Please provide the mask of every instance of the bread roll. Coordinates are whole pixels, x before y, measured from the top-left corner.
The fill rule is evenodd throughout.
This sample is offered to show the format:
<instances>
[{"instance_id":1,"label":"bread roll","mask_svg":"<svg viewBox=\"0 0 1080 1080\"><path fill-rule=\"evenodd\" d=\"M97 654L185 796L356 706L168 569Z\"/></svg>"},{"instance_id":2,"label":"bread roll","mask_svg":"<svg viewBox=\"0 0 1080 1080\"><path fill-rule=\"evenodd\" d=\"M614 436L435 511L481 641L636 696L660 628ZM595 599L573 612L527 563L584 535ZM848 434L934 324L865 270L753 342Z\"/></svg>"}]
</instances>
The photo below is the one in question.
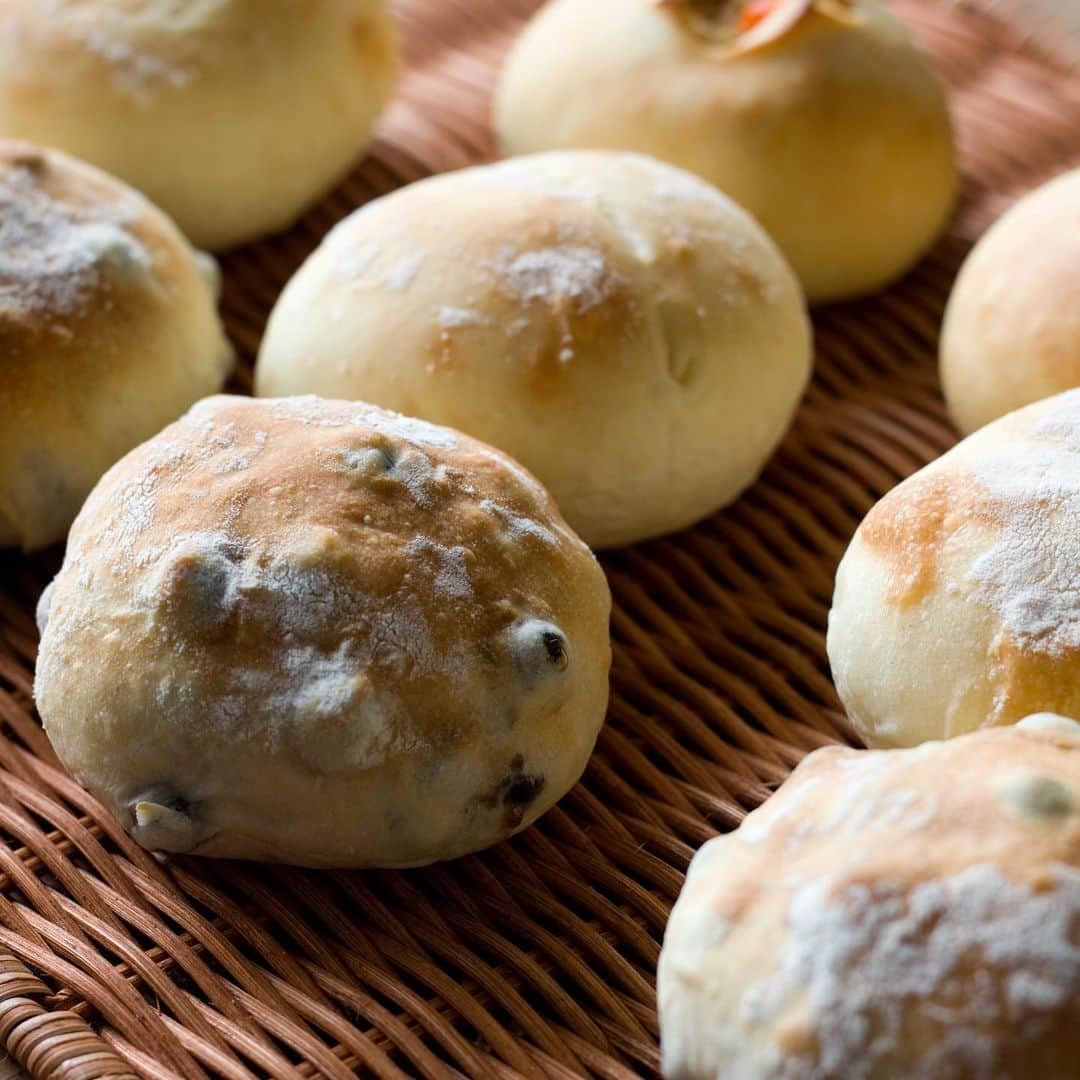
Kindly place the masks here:
<instances>
[{"instance_id":1,"label":"bread roll","mask_svg":"<svg viewBox=\"0 0 1080 1080\"><path fill-rule=\"evenodd\" d=\"M193 251L169 219L137 193L95 169L62 154L15 141L0 141L0 351L4 367L0 392L0 545L35 549L62 539L88 492L113 461L179 415L196 400L221 388L233 356L216 313L217 269L212 260Z\"/></svg>"},{"instance_id":2,"label":"bread roll","mask_svg":"<svg viewBox=\"0 0 1080 1080\"><path fill-rule=\"evenodd\" d=\"M74 0L10 0L0 6L0 135L19 136L64 149L125 179L170 213L195 244L212 249L225 248L284 227L344 175L369 142L378 113L390 94L398 54L385 0Z\"/></svg>"},{"instance_id":3,"label":"bread roll","mask_svg":"<svg viewBox=\"0 0 1080 1080\"><path fill-rule=\"evenodd\" d=\"M495 125L503 148L509 155L561 148L604 147L645 152L697 173L739 202L767 229L798 273L811 302L836 300L876 290L904 272L929 248L949 214L957 187L951 131L942 85L899 21L878 0L775 0L774 4L734 0L551 0L524 32L508 60L495 98Z\"/></svg>"},{"instance_id":4,"label":"bread roll","mask_svg":"<svg viewBox=\"0 0 1080 1080\"><path fill-rule=\"evenodd\" d=\"M805 386L811 367L810 331L797 282L771 242L746 214L711 187L684 172L637 155L582 152L541 155L432 178L369 204L338 226L290 282L272 314L256 370L256 393L272 396L307 392L366 400L464 430L505 450L532 470L551 491L571 525L594 547L618 546L687 526L736 498L755 478L784 432Z\"/></svg>"},{"instance_id":5,"label":"bread roll","mask_svg":"<svg viewBox=\"0 0 1080 1080\"><path fill-rule=\"evenodd\" d=\"M1080 169L1076 169L1041 187L1019 201L983 237L963 265L946 309L941 348L941 374L949 410L958 428L966 435L1009 411L1080 385Z\"/></svg>"},{"instance_id":6,"label":"bread roll","mask_svg":"<svg viewBox=\"0 0 1080 1080\"><path fill-rule=\"evenodd\" d=\"M1025 408L989 425L891 491L866 515L840 565L828 634L828 651L838 692L862 738L870 745L906 746L963 733L985 725L1010 724L1032 712L1047 711L1080 717L1080 389Z\"/></svg>"},{"instance_id":7,"label":"bread roll","mask_svg":"<svg viewBox=\"0 0 1080 1080\"><path fill-rule=\"evenodd\" d=\"M510 458L453 431L363 405L303 398L275 401L215 396L116 464L91 495L72 530L65 563L38 611L44 626L34 689L47 734L63 762L146 848L321 866L410 866L446 859L486 846L525 827L564 795L583 771L604 717L608 691L610 598L604 575L588 549L567 529L546 492Z\"/></svg>"},{"instance_id":8,"label":"bread roll","mask_svg":"<svg viewBox=\"0 0 1080 1080\"><path fill-rule=\"evenodd\" d=\"M696 855L668 925L659 965L658 987L664 1073L670 1080L908 1078L983 1080L1064 1080L1075 1075L1080 1041L1080 723L1040 720L907 750L867 752L832 747L810 754L776 795L731 834L711 840Z\"/></svg>"}]
</instances>

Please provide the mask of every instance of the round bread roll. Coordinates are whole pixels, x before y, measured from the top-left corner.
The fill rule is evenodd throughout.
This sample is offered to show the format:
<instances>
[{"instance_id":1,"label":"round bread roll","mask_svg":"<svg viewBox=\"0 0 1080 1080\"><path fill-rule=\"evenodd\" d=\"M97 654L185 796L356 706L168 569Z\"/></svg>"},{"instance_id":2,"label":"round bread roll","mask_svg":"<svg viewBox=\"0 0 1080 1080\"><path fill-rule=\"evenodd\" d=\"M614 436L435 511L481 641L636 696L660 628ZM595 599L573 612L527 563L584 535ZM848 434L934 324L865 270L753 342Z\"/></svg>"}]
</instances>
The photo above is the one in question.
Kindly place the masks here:
<instances>
[{"instance_id":1,"label":"round bread roll","mask_svg":"<svg viewBox=\"0 0 1080 1080\"><path fill-rule=\"evenodd\" d=\"M966 435L1007 412L1080 385L1080 169L1075 169L1025 196L986 233L963 265L946 309L941 346L941 374L949 411L957 427Z\"/></svg>"},{"instance_id":2,"label":"round bread roll","mask_svg":"<svg viewBox=\"0 0 1080 1080\"><path fill-rule=\"evenodd\" d=\"M604 575L586 546L566 528L547 492L506 456L453 431L363 405L303 398L275 401L215 396L119 462L93 492L73 528L64 565L38 609L43 631L34 691L46 731L61 760L146 848L321 866L412 866L474 851L522 829L555 803L581 775L604 718L608 692L610 598Z\"/></svg>"},{"instance_id":3,"label":"round bread roll","mask_svg":"<svg viewBox=\"0 0 1080 1080\"><path fill-rule=\"evenodd\" d=\"M858 732L869 745L904 746L968 732L981 726L1009 724L1032 712L1049 711L1080 717L1080 389L1033 405L992 423L895 488L873 508L861 524L840 565L828 633L828 651L838 692Z\"/></svg>"},{"instance_id":4,"label":"round bread roll","mask_svg":"<svg viewBox=\"0 0 1080 1080\"><path fill-rule=\"evenodd\" d=\"M302 392L361 399L461 429L508 452L532 470L551 491L570 524L595 548L621 545L688 526L736 498L755 478L788 426L812 367L810 332L798 284L776 249L750 217L710 186L681 171L635 154L580 152L543 155L438 176L373 202L342 222L288 284L271 317L256 371L256 393L272 396Z\"/></svg>"},{"instance_id":5,"label":"round bread roll","mask_svg":"<svg viewBox=\"0 0 1080 1080\"><path fill-rule=\"evenodd\" d=\"M659 964L658 987L664 1074L672 1080L742 1077L766 1080L919 1077L940 1080L1064 1080L1075 1075L1080 1036L1080 724L1062 719L973 734L950 743L930 742L916 749L869 752L833 747L810 754L775 796L731 834L711 840L696 854L668 925Z\"/></svg>"},{"instance_id":6,"label":"round bread roll","mask_svg":"<svg viewBox=\"0 0 1080 1080\"><path fill-rule=\"evenodd\" d=\"M0 6L0 135L23 137L66 150L128 181L172 215L194 243L212 249L225 248L284 227L344 175L369 142L378 113L390 95L397 62L397 48L386 0L49 0L9 0Z\"/></svg>"},{"instance_id":7,"label":"round bread roll","mask_svg":"<svg viewBox=\"0 0 1080 1080\"><path fill-rule=\"evenodd\" d=\"M916 49L902 24L875 0L589 0L551 0L527 28L508 59L495 100L495 124L503 148L509 155L559 148L607 147L645 152L695 172L731 196L759 220L790 260L812 302L836 300L876 290L900 275L928 249L948 217L956 188L952 135L943 90L930 64Z\"/></svg>"},{"instance_id":8,"label":"round bread roll","mask_svg":"<svg viewBox=\"0 0 1080 1080\"><path fill-rule=\"evenodd\" d=\"M195 253L168 218L129 187L63 154L15 141L0 141L0 348L4 369L0 392L0 545L36 549L62 539L87 494L105 470L127 451L177 417L196 400L221 388L233 356L216 311L217 267L211 258Z\"/></svg>"}]
</instances>

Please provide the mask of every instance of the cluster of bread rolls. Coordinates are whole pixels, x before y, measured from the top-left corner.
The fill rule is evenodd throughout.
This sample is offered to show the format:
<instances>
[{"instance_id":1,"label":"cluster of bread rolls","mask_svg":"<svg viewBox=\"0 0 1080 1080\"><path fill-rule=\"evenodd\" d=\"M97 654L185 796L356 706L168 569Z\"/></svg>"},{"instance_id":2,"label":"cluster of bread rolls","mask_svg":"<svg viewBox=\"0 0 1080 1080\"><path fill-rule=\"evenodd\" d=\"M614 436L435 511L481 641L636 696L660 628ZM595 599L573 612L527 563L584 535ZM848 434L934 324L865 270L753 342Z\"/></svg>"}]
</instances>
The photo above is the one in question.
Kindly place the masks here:
<instances>
[{"instance_id":1,"label":"cluster of bread rolls","mask_svg":"<svg viewBox=\"0 0 1080 1080\"><path fill-rule=\"evenodd\" d=\"M256 365L256 398L217 396L233 359L217 312L217 264L191 245L220 250L286 226L341 177L369 143L399 60L385 0L15 3L0 10L0 330L10 372L0 393L0 544L32 550L69 536L62 568L39 602L38 708L58 756L147 849L327 866L415 866L477 850L528 826L583 773L608 705L610 591L592 549L629 544L691 526L731 502L756 479L789 426L812 370L808 305L871 293L905 272L935 241L956 197L953 139L942 85L899 21L874 0L551 0L520 37L496 90L493 125L508 160L426 180L368 204L336 226L289 283L273 311ZM962 271L945 320L941 366L948 403L965 434L1008 412L891 493L866 517L840 567L827 644L838 690L860 735L880 751L823 751L811 756L772 801L698 854L670 924L659 970L665 1069L672 1078L1064 1074L1077 1055L1080 899L1080 724L1080 651L1080 388L1080 339L1080 184L1075 172L1027 199L990 232Z\"/></svg>"}]
</instances>

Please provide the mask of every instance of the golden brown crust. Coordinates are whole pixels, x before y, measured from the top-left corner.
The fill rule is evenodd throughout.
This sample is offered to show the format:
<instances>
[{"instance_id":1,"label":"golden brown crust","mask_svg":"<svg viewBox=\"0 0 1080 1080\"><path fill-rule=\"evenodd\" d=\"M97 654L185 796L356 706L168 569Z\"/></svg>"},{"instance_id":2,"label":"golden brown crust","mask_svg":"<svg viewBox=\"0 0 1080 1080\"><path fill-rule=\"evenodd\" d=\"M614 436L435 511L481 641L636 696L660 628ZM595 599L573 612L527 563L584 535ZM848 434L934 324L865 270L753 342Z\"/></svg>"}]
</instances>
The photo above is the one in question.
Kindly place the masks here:
<instances>
[{"instance_id":1,"label":"golden brown crust","mask_svg":"<svg viewBox=\"0 0 1080 1080\"><path fill-rule=\"evenodd\" d=\"M594 558L563 523L550 497L525 471L494 450L451 431L363 405L308 398L269 400L211 397L110 470L73 527L65 564L49 602L36 691L46 728L64 762L109 803L142 843L178 850L336 865L407 864L454 856L512 833L551 805L577 779L603 718L609 657L607 584Z\"/></svg>"},{"instance_id":2,"label":"golden brown crust","mask_svg":"<svg viewBox=\"0 0 1080 1080\"><path fill-rule=\"evenodd\" d=\"M798 869L814 877L829 877L836 885L885 880L900 882L909 887L991 861L1012 880L1040 886L1047 867L1056 863L1080 868L1080 726L1074 731L1009 726L923 746L913 751L860 751L837 747L810 755L793 775L790 789L753 822L770 821L767 844L760 850L761 867L768 861L770 848L797 854ZM1025 816L1007 796L1011 775L1056 777L1067 787L1072 799L1063 815ZM882 794L912 791L922 798L893 813L879 804L880 818L867 814L865 820L875 840L861 849L848 865L842 851L861 830L855 810L871 807ZM799 802L799 814L785 813L785 801L798 798L799 787L817 787L815 796ZM919 836L918 858L910 858L912 834ZM794 860L786 868L795 873Z\"/></svg>"},{"instance_id":3,"label":"golden brown crust","mask_svg":"<svg viewBox=\"0 0 1080 1080\"><path fill-rule=\"evenodd\" d=\"M252 545L269 559L275 551L287 553L292 569L314 586L326 574L377 606L404 591L417 602L418 622L428 627L424 647L441 656L452 656L462 642L485 645L485 661L507 667L510 663L504 631L528 609L533 619L557 618L545 583L557 579L576 594L580 575L600 591L594 563L562 523L551 497L526 473L509 473L502 456L463 436L449 446L440 430L403 418L394 422L368 407L300 398L255 404L247 398L216 398L201 402L175 430L133 452L110 473L107 490L89 500L69 538L76 559L91 552L121 580L141 578L146 557L168 548L179 534L211 539L224 531L232 543ZM377 691L380 676L397 687L402 664L409 669L407 710L418 719L418 735L435 748L483 721L473 702L462 699L444 713L430 707L449 693L444 672L423 670L418 652L402 646L400 655L376 657L368 676ZM210 666L271 672L277 662L272 626L245 621L240 607L220 626L193 625L194 637ZM206 546L199 540L160 562L160 614L166 618L193 599L192 580L205 565ZM342 625L333 617L307 632L306 641L330 652L341 642ZM523 522L521 535L493 526L493 519ZM161 445L167 439L186 449L160 461ZM295 596L297 606L313 598Z\"/></svg>"},{"instance_id":4,"label":"golden brown crust","mask_svg":"<svg viewBox=\"0 0 1080 1080\"><path fill-rule=\"evenodd\" d=\"M470 432L519 459L549 487L570 523L594 546L616 546L687 526L730 501L755 477L792 415L812 362L809 325L795 278L763 232L743 211L705 182L650 158L617 152L579 151L513 159L428 179L363 207L335 228L290 282L271 315L255 374L258 395L310 393L369 401Z\"/></svg>"},{"instance_id":5,"label":"golden brown crust","mask_svg":"<svg viewBox=\"0 0 1080 1080\"><path fill-rule=\"evenodd\" d=\"M369 139L379 110L389 96L397 68L398 46L385 0L190 0L181 4L160 0L55 0L46 6L34 0L11 0L0 6L0 130L65 150L126 180L171 214L194 243L216 250L283 226L345 173Z\"/></svg>"},{"instance_id":6,"label":"golden brown crust","mask_svg":"<svg viewBox=\"0 0 1080 1080\"><path fill-rule=\"evenodd\" d=\"M25 547L59 540L93 483L115 459L203 395L219 389L232 356L215 311L216 296L189 245L164 215L134 191L114 179L63 154L16 141L0 142L0 349L6 361L0 387L0 422L6 434L0 448L0 510L11 520Z\"/></svg>"},{"instance_id":7,"label":"golden brown crust","mask_svg":"<svg viewBox=\"0 0 1080 1080\"><path fill-rule=\"evenodd\" d=\"M1059 718L1041 718L907 751L865 752L836 747L811 754L775 796L730 835L714 840L697 854L668 928L660 972L660 1000L666 1066L672 1074L691 1078L715 1076L717 1067L764 1078L799 1076L1066 1076L1080 1051L1080 940L1080 724Z\"/></svg>"},{"instance_id":8,"label":"golden brown crust","mask_svg":"<svg viewBox=\"0 0 1080 1080\"><path fill-rule=\"evenodd\" d=\"M1076 389L1008 415L985 427L893 490L869 512L839 565L827 647L838 691L862 737L872 745L912 745L927 738L947 737L988 724L1009 724L1034 711L1080 713L1080 392Z\"/></svg>"},{"instance_id":9,"label":"golden brown crust","mask_svg":"<svg viewBox=\"0 0 1080 1080\"><path fill-rule=\"evenodd\" d=\"M525 407L563 398L571 408L581 375L570 354L615 379L623 362L619 351L610 344L641 334L645 320L640 283L621 271L620 266L627 244L591 206L573 205L565 193L532 191L510 186L485 193L486 212L472 236L451 240L455 260L488 260L491 296L482 307L504 314L514 325L504 362L516 369ZM430 350L450 371L484 363L470 346L469 328L432 322ZM417 222L433 223L435 214L418 210ZM444 251L427 254L427 260L449 253Z\"/></svg>"},{"instance_id":10,"label":"golden brown crust","mask_svg":"<svg viewBox=\"0 0 1080 1080\"><path fill-rule=\"evenodd\" d=\"M900 606L917 604L937 585L937 561L942 546L958 525L957 512L959 507L970 503L954 478L931 475L910 483L901 494L895 489L872 508L860 527L860 535L868 546L890 562L892 583L887 600Z\"/></svg>"},{"instance_id":11,"label":"golden brown crust","mask_svg":"<svg viewBox=\"0 0 1080 1080\"><path fill-rule=\"evenodd\" d=\"M1000 421L995 427L999 444L1015 442L1021 456L1035 448L1031 464L1019 455L1013 471L1018 483L1000 485L1002 474L980 460L979 443L963 443L889 492L869 512L858 530L859 539L888 566L892 585L886 600L901 607L917 604L940 585L940 564L951 537L975 525L997 533L1016 532L1031 523L1033 543L1040 543L1038 523L1051 520L1075 486L1069 483L1069 461L1080 445L1067 435L1056 461L1047 471L1044 454L1052 457L1062 431L1040 425L1041 410L1038 406ZM1077 412L1079 398L1060 398L1063 414ZM1046 411L1051 415L1057 406L1048 401ZM995 433L991 433L987 446L995 441Z\"/></svg>"},{"instance_id":12,"label":"golden brown crust","mask_svg":"<svg viewBox=\"0 0 1080 1080\"><path fill-rule=\"evenodd\" d=\"M109 352L118 366L139 362L130 349L117 347L117 338L144 332L160 318L160 311L191 279L191 252L158 211L132 189L71 158L16 140L0 142L0 225L5 242L0 278L0 346L5 356L5 382L10 393L39 407L54 399L56 373L37 359L43 349L73 342L70 363L63 376L77 379L86 376L96 349Z\"/></svg>"}]
</instances>

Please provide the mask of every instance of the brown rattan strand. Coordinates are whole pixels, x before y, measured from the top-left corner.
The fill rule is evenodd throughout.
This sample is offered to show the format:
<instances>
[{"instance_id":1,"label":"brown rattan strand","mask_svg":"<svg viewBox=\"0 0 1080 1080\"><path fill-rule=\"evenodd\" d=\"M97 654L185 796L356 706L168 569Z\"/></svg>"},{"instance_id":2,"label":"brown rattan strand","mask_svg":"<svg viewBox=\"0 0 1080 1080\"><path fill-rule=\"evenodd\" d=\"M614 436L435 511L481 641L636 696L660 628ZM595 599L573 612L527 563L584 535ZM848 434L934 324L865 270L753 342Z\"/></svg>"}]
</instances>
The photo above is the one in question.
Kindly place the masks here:
<instances>
[{"instance_id":1,"label":"brown rattan strand","mask_svg":"<svg viewBox=\"0 0 1080 1080\"><path fill-rule=\"evenodd\" d=\"M486 853L422 871L351 873L155 858L143 851L58 766L32 709L33 607L59 556L0 555L0 1045L32 1074L73 1080L139 1075L157 1078L352 1076L628 1077L655 1073L658 1059L653 973L668 912L694 848L760 803L809 749L852 736L832 689L822 643L835 566L858 521L878 496L955 441L940 400L935 361L938 326L955 270L975 237L1017 194L1080 160L1080 48L1019 14L1014 0L896 0L896 6L935 55L950 86L964 170L963 202L948 234L913 273L881 297L816 313L818 372L794 428L760 483L734 507L690 532L604 557L615 599L611 717L583 782L534 829ZM361 202L422 176L492 156L487 117L492 81L506 46L538 0L398 0L409 66L372 154L294 230L226 257L224 310L243 359L234 388L250 389L252 360L269 310L286 278L333 224Z\"/></svg>"}]
</instances>

